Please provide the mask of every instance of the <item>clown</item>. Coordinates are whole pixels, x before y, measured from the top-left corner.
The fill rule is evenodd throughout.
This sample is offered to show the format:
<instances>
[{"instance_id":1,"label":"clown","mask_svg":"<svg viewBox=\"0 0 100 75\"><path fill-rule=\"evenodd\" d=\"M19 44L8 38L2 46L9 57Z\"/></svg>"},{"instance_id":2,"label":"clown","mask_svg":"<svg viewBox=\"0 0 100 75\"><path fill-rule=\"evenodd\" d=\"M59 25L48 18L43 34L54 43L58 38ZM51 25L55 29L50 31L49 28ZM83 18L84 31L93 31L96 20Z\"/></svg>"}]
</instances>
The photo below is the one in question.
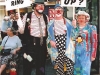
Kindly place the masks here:
<instances>
[{"instance_id":1,"label":"clown","mask_svg":"<svg viewBox=\"0 0 100 75\"><path fill-rule=\"evenodd\" d=\"M23 24L24 28L23 26L24 31L23 34L24 32L23 36L24 34L23 38L24 36L23 40L25 45L24 48L25 46L24 53L24 57L25 59L22 61L24 61L23 66L23 75L31 75L32 70L35 65L36 71L36 75L45 75L45 67L47 52L46 40L47 38L47 22L48 24L47 14L46 16L43 12L45 7L44 2L41 2L41 0L39 1L40 0L35 0L34 4L33 2L32 5L32 11L25 14L23 18ZM31 56L33 60L32 61L28 61L26 58L26 55L26 54ZM28 57L29 59L31 58L29 57Z\"/></svg>"},{"instance_id":2,"label":"clown","mask_svg":"<svg viewBox=\"0 0 100 75\"><path fill-rule=\"evenodd\" d=\"M97 44L97 31L96 26L88 24L88 22L90 18L89 14L84 11L80 11L76 14L77 24L78 24L77 27L72 31L74 32L73 36L75 36L74 38L76 42L75 43L75 47L76 45L75 50L75 60L74 71L74 75L90 75L91 66L91 62L95 60L96 56Z\"/></svg>"},{"instance_id":3,"label":"clown","mask_svg":"<svg viewBox=\"0 0 100 75\"><path fill-rule=\"evenodd\" d=\"M56 68L56 74L59 75L65 75L65 74L69 75L73 75L74 59L75 61L74 56L75 58L74 53L74 48L73 43L71 39L71 32L73 28L73 26L72 26L70 21L69 20L64 18L63 15L64 9L58 4L56 4L54 8L55 10L54 9L55 15L54 20L51 20L48 25L48 37L47 41L48 49L48 53L50 54L52 63L53 63L54 67L55 70Z\"/></svg>"}]
</instances>

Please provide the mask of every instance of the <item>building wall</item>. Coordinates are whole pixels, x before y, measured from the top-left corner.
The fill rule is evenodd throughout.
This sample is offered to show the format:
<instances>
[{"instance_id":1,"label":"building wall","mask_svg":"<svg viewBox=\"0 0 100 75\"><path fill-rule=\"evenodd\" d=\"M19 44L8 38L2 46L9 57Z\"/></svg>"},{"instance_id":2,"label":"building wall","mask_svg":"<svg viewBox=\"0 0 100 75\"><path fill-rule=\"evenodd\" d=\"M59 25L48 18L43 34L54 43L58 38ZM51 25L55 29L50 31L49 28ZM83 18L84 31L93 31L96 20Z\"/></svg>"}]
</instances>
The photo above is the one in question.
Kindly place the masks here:
<instances>
[{"instance_id":1,"label":"building wall","mask_svg":"<svg viewBox=\"0 0 100 75\"><path fill-rule=\"evenodd\" d=\"M0 26L1 28L2 21L5 15L6 15L5 6L0 6Z\"/></svg>"},{"instance_id":2,"label":"building wall","mask_svg":"<svg viewBox=\"0 0 100 75\"><path fill-rule=\"evenodd\" d=\"M73 17L73 7L67 7L68 11L67 12L67 17L70 19L74 18Z\"/></svg>"}]
</instances>

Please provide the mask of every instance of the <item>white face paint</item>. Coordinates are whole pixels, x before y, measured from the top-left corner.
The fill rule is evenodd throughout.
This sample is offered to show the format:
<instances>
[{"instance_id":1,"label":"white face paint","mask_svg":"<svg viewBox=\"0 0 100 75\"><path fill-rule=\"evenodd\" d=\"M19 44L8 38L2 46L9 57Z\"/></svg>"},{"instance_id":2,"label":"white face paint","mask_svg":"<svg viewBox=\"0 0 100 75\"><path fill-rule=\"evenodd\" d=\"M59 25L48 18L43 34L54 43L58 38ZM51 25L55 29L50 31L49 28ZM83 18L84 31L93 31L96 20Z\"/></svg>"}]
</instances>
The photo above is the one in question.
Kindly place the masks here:
<instances>
[{"instance_id":1,"label":"white face paint","mask_svg":"<svg viewBox=\"0 0 100 75\"><path fill-rule=\"evenodd\" d=\"M56 14L56 17L58 17L62 16L62 14Z\"/></svg>"},{"instance_id":2,"label":"white face paint","mask_svg":"<svg viewBox=\"0 0 100 75\"><path fill-rule=\"evenodd\" d=\"M42 13L44 11L42 10L38 10L38 12Z\"/></svg>"}]
</instances>

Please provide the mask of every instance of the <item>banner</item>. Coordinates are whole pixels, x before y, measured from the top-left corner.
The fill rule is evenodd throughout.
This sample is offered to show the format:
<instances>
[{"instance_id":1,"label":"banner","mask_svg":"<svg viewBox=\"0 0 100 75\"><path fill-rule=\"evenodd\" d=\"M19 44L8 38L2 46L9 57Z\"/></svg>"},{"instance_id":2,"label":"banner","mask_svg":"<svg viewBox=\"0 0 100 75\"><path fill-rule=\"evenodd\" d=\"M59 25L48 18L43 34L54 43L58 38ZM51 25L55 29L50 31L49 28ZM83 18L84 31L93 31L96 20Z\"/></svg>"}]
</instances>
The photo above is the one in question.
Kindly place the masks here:
<instances>
[{"instance_id":1,"label":"banner","mask_svg":"<svg viewBox=\"0 0 100 75\"><path fill-rule=\"evenodd\" d=\"M86 0L61 0L61 6L68 7L68 6L71 7L86 7Z\"/></svg>"},{"instance_id":2,"label":"banner","mask_svg":"<svg viewBox=\"0 0 100 75\"><path fill-rule=\"evenodd\" d=\"M15 9L22 8L30 6L31 2L30 0L5 0L6 6L6 10L11 10Z\"/></svg>"}]
</instances>

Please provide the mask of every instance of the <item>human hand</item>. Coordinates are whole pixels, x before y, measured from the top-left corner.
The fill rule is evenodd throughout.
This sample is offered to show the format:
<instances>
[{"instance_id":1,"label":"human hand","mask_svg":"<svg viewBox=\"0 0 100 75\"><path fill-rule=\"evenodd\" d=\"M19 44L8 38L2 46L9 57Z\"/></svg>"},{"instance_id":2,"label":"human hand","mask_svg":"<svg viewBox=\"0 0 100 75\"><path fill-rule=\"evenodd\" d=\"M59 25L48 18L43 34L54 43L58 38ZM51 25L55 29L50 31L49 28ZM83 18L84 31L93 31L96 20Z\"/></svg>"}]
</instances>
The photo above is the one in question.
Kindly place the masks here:
<instances>
[{"instance_id":1,"label":"human hand","mask_svg":"<svg viewBox=\"0 0 100 75\"><path fill-rule=\"evenodd\" d=\"M95 59L95 58L91 56L91 61L94 61Z\"/></svg>"},{"instance_id":2,"label":"human hand","mask_svg":"<svg viewBox=\"0 0 100 75\"><path fill-rule=\"evenodd\" d=\"M74 20L76 19L72 20L72 24L75 29L76 27L76 20Z\"/></svg>"},{"instance_id":3,"label":"human hand","mask_svg":"<svg viewBox=\"0 0 100 75\"><path fill-rule=\"evenodd\" d=\"M16 50L15 50L11 53L15 55L16 54Z\"/></svg>"},{"instance_id":4,"label":"human hand","mask_svg":"<svg viewBox=\"0 0 100 75\"><path fill-rule=\"evenodd\" d=\"M55 48L56 48L56 43L54 41L50 41L50 45Z\"/></svg>"},{"instance_id":5,"label":"human hand","mask_svg":"<svg viewBox=\"0 0 100 75\"><path fill-rule=\"evenodd\" d=\"M22 34L24 33L24 27L20 27L19 29L19 33Z\"/></svg>"}]
</instances>

